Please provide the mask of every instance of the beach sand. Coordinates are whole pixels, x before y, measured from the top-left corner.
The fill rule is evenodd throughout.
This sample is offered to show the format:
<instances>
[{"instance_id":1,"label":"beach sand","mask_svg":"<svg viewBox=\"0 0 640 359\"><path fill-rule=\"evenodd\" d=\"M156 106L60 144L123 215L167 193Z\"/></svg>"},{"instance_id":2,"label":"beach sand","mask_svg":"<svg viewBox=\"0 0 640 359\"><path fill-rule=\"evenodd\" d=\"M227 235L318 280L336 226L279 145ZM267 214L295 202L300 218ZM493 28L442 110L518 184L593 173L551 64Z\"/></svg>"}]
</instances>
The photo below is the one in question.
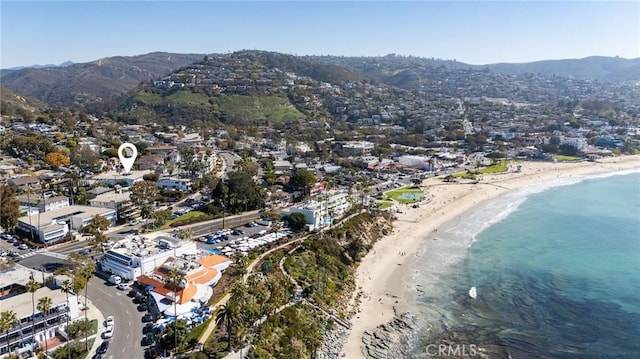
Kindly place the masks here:
<instances>
[{"instance_id":1,"label":"beach sand","mask_svg":"<svg viewBox=\"0 0 640 359\"><path fill-rule=\"evenodd\" d=\"M573 177L633 169L640 169L640 156L625 156L604 159L594 162L563 163L541 162L521 162L520 172L516 172L516 165L511 165L507 173L482 175L478 184L445 183L440 179L430 178L421 184L427 195L427 200L421 203L419 208L402 208L404 212L397 214L393 233L377 242L358 267L356 278L357 289L352 298L349 310L354 314L351 319L352 326L342 351L349 359L364 358L361 347L363 332L369 331L392 320L396 311L401 312L408 311L413 300L413 293L408 293L403 284L403 280L409 271L413 259L429 235L436 233L439 227L458 217L481 202L529 185Z\"/></svg>"}]
</instances>

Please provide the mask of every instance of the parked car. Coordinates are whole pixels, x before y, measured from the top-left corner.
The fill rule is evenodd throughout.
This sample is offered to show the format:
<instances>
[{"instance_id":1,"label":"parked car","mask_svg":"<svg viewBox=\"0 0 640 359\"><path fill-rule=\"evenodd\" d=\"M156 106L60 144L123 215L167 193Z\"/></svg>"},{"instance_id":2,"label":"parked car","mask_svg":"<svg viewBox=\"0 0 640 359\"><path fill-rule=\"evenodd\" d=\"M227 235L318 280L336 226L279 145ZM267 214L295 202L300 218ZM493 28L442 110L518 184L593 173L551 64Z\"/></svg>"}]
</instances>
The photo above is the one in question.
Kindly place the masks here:
<instances>
[{"instance_id":1,"label":"parked car","mask_svg":"<svg viewBox=\"0 0 640 359\"><path fill-rule=\"evenodd\" d=\"M153 314L149 313L147 313L142 317L142 321L145 322L150 322L154 320L155 319Z\"/></svg>"},{"instance_id":2,"label":"parked car","mask_svg":"<svg viewBox=\"0 0 640 359\"><path fill-rule=\"evenodd\" d=\"M147 323L143 328L143 334L150 333L152 333L154 330L154 324L152 323Z\"/></svg>"},{"instance_id":3,"label":"parked car","mask_svg":"<svg viewBox=\"0 0 640 359\"><path fill-rule=\"evenodd\" d=\"M113 316L109 316L105 319L104 323L105 327L109 327L109 326L113 327L115 324L114 318Z\"/></svg>"},{"instance_id":4,"label":"parked car","mask_svg":"<svg viewBox=\"0 0 640 359\"><path fill-rule=\"evenodd\" d=\"M153 333L148 333L143 337L142 341L142 345L145 346L152 345L155 341L155 337Z\"/></svg>"},{"instance_id":5,"label":"parked car","mask_svg":"<svg viewBox=\"0 0 640 359\"><path fill-rule=\"evenodd\" d=\"M107 352L109 345L109 341L103 341L101 345L99 347L96 352L99 354L104 354Z\"/></svg>"},{"instance_id":6,"label":"parked car","mask_svg":"<svg viewBox=\"0 0 640 359\"><path fill-rule=\"evenodd\" d=\"M117 289L122 290L126 290L130 289L128 284L126 283L119 283L116 287Z\"/></svg>"},{"instance_id":7,"label":"parked car","mask_svg":"<svg viewBox=\"0 0 640 359\"><path fill-rule=\"evenodd\" d=\"M155 347L151 347L147 349L147 357L150 359L158 358L159 356L159 354L156 348Z\"/></svg>"},{"instance_id":8,"label":"parked car","mask_svg":"<svg viewBox=\"0 0 640 359\"><path fill-rule=\"evenodd\" d=\"M142 303L138 305L137 309L142 312L143 311L147 311L148 309L148 307L146 303Z\"/></svg>"},{"instance_id":9,"label":"parked car","mask_svg":"<svg viewBox=\"0 0 640 359\"><path fill-rule=\"evenodd\" d=\"M27 244L25 243L23 243L19 245L18 248L22 250L27 250L29 248Z\"/></svg>"},{"instance_id":10,"label":"parked car","mask_svg":"<svg viewBox=\"0 0 640 359\"><path fill-rule=\"evenodd\" d=\"M102 338L105 339L109 339L113 337L114 330L114 326L108 326L104 332L102 334Z\"/></svg>"}]
</instances>

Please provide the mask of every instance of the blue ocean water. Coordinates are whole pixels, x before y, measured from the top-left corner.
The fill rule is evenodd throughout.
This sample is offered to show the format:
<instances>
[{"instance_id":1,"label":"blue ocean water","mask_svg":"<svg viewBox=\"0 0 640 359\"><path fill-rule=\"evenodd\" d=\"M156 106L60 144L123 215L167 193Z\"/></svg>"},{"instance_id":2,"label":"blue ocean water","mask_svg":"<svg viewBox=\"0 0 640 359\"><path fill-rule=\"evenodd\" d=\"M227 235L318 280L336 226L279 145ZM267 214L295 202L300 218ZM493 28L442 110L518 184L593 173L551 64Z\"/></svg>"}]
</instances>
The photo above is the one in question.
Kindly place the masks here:
<instances>
[{"instance_id":1,"label":"blue ocean water","mask_svg":"<svg viewBox=\"0 0 640 359\"><path fill-rule=\"evenodd\" d=\"M538 193L511 194L480 209L465 221L450 229L441 243L431 249L433 255L443 257L467 246L464 255L421 287L427 292L418 298L424 326L416 343L415 357L426 357L421 349L432 343L475 345L483 349L488 357L521 358L640 358L640 173L588 179L574 184L550 188ZM478 296L473 300L468 293L473 285ZM419 273L433 272L432 268L423 268Z\"/></svg>"}]
</instances>

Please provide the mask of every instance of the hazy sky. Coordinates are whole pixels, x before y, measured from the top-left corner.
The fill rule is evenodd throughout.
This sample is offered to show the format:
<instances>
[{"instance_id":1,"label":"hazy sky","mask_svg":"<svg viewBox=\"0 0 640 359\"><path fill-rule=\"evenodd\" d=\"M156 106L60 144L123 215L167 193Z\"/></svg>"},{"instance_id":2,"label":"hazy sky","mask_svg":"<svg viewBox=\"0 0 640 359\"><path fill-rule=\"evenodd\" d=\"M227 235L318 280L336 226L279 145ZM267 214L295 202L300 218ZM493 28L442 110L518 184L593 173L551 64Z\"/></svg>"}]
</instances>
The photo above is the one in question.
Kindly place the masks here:
<instances>
[{"instance_id":1,"label":"hazy sky","mask_svg":"<svg viewBox=\"0 0 640 359\"><path fill-rule=\"evenodd\" d=\"M546 59L579 58L595 55L640 58L640 1L617 2L607 1L476 1L472 2L452 1L349 1L290 1L286 2L264 1L199 1L195 2L173 1L45 1L41 2L0 0L0 68L22 65L60 63L65 61L86 62L109 56L142 54L157 51L188 53L221 53L245 49L269 50L293 54L382 55L391 53L448 59L474 64L502 62L526 62Z\"/></svg>"}]
</instances>

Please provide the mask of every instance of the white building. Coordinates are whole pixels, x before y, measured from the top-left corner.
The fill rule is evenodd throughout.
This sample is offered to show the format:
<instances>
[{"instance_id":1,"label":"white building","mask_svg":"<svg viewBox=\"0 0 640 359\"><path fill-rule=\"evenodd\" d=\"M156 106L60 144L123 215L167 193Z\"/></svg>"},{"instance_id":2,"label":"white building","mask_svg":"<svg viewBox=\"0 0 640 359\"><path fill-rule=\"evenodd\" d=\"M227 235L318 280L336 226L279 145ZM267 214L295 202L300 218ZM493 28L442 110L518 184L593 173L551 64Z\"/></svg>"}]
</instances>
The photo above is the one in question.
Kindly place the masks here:
<instances>
[{"instance_id":1,"label":"white building","mask_svg":"<svg viewBox=\"0 0 640 359\"><path fill-rule=\"evenodd\" d=\"M133 280L141 275L151 273L156 268L166 261L170 257L178 257L184 255L195 255L199 252L194 241L183 241L174 237L160 234L155 237L149 236L138 236L118 242L116 245L105 253L100 262L103 271L114 274L129 280Z\"/></svg>"},{"instance_id":2,"label":"white building","mask_svg":"<svg viewBox=\"0 0 640 359\"><path fill-rule=\"evenodd\" d=\"M98 174L92 177L93 182L101 182L108 186L112 187L116 185L116 184L120 184L126 187L130 187L137 182L143 181L144 175L152 173L151 171L136 171L132 170L127 174L117 172L117 171L113 170Z\"/></svg>"},{"instance_id":3,"label":"white building","mask_svg":"<svg viewBox=\"0 0 640 359\"><path fill-rule=\"evenodd\" d=\"M39 282L44 278L44 273L39 271L31 270L21 266L15 266L12 270L4 272L0 276L0 302L2 306L2 311L12 311L16 313L18 323L8 330L0 332L0 356L11 352L25 354L29 351L35 349L39 344L33 345L34 342L39 343L52 338L58 333L63 334L62 330L67 322L67 316L70 321L78 319L80 315L78 300L74 293L67 294L58 289L54 289L44 286L33 293L33 299L37 303L40 298L47 297L52 299L52 307L46 314L36 309L34 316L32 310L32 294L26 291L25 285L32 278ZM45 318L47 323L45 332Z\"/></svg>"},{"instance_id":4,"label":"white building","mask_svg":"<svg viewBox=\"0 0 640 359\"><path fill-rule=\"evenodd\" d=\"M156 187L163 189L172 189L187 192L190 190L191 184L191 180L187 179L171 177L160 177L156 183Z\"/></svg>"},{"instance_id":5,"label":"white building","mask_svg":"<svg viewBox=\"0 0 640 359\"><path fill-rule=\"evenodd\" d=\"M39 196L35 195L30 196L22 195L18 197L19 204L25 212L29 212L34 209L41 213L46 212L57 210L69 206L70 204L69 198L64 196L59 196L47 198L43 198Z\"/></svg>"},{"instance_id":6,"label":"white building","mask_svg":"<svg viewBox=\"0 0 640 359\"><path fill-rule=\"evenodd\" d=\"M301 213L305 216L307 225L313 230L314 229L322 228L331 224L336 219L341 217L349 210L350 206L349 195L343 192L340 192L320 199L303 202L289 208L288 212L283 212L284 215L289 215L293 213Z\"/></svg>"},{"instance_id":7,"label":"white building","mask_svg":"<svg viewBox=\"0 0 640 359\"><path fill-rule=\"evenodd\" d=\"M121 223L129 220L138 218L140 214L140 209L130 201L130 192L124 192L120 191L114 192L113 191L98 195L89 202L91 206L115 209L117 212L117 220Z\"/></svg>"},{"instance_id":8,"label":"white building","mask_svg":"<svg viewBox=\"0 0 640 359\"><path fill-rule=\"evenodd\" d=\"M370 156L374 148L374 144L370 142L366 141L350 141L342 144L342 151L343 155L348 156Z\"/></svg>"},{"instance_id":9,"label":"white building","mask_svg":"<svg viewBox=\"0 0 640 359\"><path fill-rule=\"evenodd\" d=\"M428 171L430 170L430 166L429 161L431 160L427 157L406 155L398 157L398 161L399 163L406 166Z\"/></svg>"},{"instance_id":10,"label":"white building","mask_svg":"<svg viewBox=\"0 0 640 359\"><path fill-rule=\"evenodd\" d=\"M116 218L116 210L108 208L94 207L74 205L43 213L34 213L18 218L18 229L24 232L27 237L31 238L32 234L40 243L53 243L62 239L71 230L78 230L91 221L94 216L101 216L109 220L111 224L115 224Z\"/></svg>"}]
</instances>

